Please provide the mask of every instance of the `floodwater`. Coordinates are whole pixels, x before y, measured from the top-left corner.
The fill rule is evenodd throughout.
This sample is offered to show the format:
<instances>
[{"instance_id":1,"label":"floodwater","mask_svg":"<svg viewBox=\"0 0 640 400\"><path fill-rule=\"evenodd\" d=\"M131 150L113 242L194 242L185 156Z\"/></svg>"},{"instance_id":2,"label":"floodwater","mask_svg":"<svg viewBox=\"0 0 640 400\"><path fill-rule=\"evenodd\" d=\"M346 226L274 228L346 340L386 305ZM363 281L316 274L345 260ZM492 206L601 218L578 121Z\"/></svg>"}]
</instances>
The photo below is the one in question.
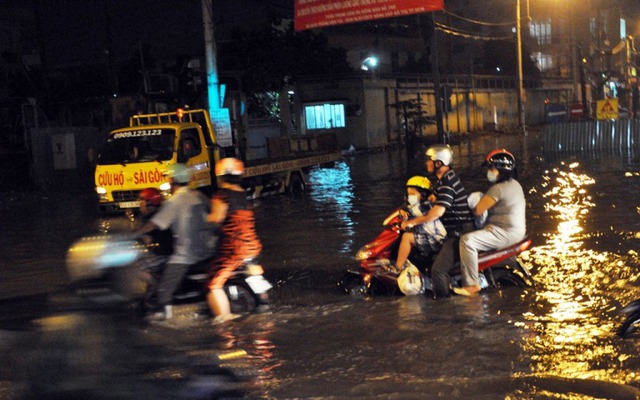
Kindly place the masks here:
<instances>
[{"instance_id":1,"label":"floodwater","mask_svg":"<svg viewBox=\"0 0 640 400\"><path fill-rule=\"evenodd\" d=\"M0 292L3 298L25 296L19 301L0 302L0 399L52 398L131 399L135 398L366 399L627 399L640 397L640 340L618 338L613 332L622 319L620 307L639 296L640 261L638 257L639 225L640 158L629 154L545 155L537 136L486 136L455 145L456 169L469 190L485 190L486 181L479 167L485 153L496 147L507 147L518 157L520 180L527 194L528 231L534 245L519 258L537 280L534 288L489 289L474 298L454 297L438 301L426 296L354 299L336 289L336 282L353 261L356 250L379 233L383 219L402 201L404 180L423 171L422 159L410 160L399 148L348 156L333 168L312 170L308 193L294 197L276 196L256 201L257 228L264 245L262 261L273 287L273 309L220 327L186 314L166 324L146 325L130 310L100 309L70 300L54 292L65 285L64 252L80 236L127 225L125 218L100 218L94 211L91 196L76 193L38 194L37 202L11 193L0 198L3 229Z\"/></svg>"}]
</instances>

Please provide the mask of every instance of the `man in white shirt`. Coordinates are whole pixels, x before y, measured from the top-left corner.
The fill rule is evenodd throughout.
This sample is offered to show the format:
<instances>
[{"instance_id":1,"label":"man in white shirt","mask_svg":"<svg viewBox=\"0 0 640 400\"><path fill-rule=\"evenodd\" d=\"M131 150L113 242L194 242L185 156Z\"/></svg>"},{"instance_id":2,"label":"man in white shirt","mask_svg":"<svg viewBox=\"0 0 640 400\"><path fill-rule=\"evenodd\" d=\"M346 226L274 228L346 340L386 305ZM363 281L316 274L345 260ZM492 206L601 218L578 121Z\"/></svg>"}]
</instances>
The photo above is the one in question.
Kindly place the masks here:
<instances>
[{"instance_id":1,"label":"man in white shirt","mask_svg":"<svg viewBox=\"0 0 640 400\"><path fill-rule=\"evenodd\" d=\"M460 240L460 264L462 275L462 288L453 288L456 294L468 296L478 293L481 289L478 278L478 252L504 248L523 240L526 235L526 202L523 189L520 184L515 178L516 173L514 156L505 149L497 149L490 152L486 157L484 165L488 167L487 178L492 185L473 210L475 216L480 216L488 210L488 217L483 229L470 232L463 235Z\"/></svg>"}]
</instances>

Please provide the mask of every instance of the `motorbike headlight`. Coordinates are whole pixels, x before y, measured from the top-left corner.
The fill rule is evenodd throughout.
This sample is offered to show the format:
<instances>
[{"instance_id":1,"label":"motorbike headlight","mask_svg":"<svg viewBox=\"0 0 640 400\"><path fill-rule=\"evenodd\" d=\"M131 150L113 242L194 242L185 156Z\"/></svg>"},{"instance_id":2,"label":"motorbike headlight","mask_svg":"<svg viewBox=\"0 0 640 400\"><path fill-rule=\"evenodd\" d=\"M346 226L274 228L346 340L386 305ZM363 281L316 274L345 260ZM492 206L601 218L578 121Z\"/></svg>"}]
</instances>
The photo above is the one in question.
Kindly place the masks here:
<instances>
[{"instance_id":1,"label":"motorbike headlight","mask_svg":"<svg viewBox=\"0 0 640 400\"><path fill-rule=\"evenodd\" d=\"M68 273L72 280L76 280L100 276L103 269L114 267L119 267L128 265L135 261L143 251L143 247L136 242L126 237L122 237L107 235L104 236L84 237L78 240L71 245L67 252L66 264Z\"/></svg>"},{"instance_id":2,"label":"motorbike headlight","mask_svg":"<svg viewBox=\"0 0 640 400\"><path fill-rule=\"evenodd\" d=\"M355 257L357 261L362 261L366 260L372 256L370 255L372 255L370 250L372 246L372 244L368 244L364 246L357 252Z\"/></svg>"}]
</instances>

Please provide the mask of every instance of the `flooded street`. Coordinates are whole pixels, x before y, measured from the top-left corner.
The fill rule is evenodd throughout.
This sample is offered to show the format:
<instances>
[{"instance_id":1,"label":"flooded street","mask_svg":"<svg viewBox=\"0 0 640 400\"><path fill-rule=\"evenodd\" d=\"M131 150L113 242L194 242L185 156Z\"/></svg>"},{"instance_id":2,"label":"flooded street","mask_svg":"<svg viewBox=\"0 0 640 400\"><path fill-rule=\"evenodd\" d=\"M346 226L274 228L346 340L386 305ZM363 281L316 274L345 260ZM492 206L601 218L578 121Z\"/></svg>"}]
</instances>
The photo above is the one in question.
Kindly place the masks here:
<instances>
[{"instance_id":1,"label":"flooded street","mask_svg":"<svg viewBox=\"0 0 640 400\"><path fill-rule=\"evenodd\" d=\"M27 199L21 194L0 194L0 214L3 230L0 276L0 335L0 399L131 399L138 398L175 399L236 398L265 399L315 398L396 399L466 398L481 399L632 399L640 396L640 339L620 339L613 332L622 319L619 308L639 296L640 261L637 251L640 235L640 156L625 154L562 156L544 155L538 137L527 138L486 136L454 145L456 170L469 190L486 190L488 184L479 166L488 150L502 146L515 153L520 180L527 196L527 221L532 247L519 258L532 271L537 287L490 289L473 298L455 297L439 300L425 296L355 299L337 290L336 283L348 267L356 266L353 257L357 250L380 232L384 218L402 201L405 181L412 175L424 173L423 158L407 161L406 152L397 149L347 156L334 168L312 170L307 193L296 196L275 196L256 201L257 229L263 243L264 274L274 285L270 313L252 315L224 326L212 326L208 320L185 317L167 324L145 325L132 310L92 309L58 294L65 285L64 258L67 247L80 236L127 226L124 217L100 218L88 193L35 194Z\"/></svg>"}]
</instances>

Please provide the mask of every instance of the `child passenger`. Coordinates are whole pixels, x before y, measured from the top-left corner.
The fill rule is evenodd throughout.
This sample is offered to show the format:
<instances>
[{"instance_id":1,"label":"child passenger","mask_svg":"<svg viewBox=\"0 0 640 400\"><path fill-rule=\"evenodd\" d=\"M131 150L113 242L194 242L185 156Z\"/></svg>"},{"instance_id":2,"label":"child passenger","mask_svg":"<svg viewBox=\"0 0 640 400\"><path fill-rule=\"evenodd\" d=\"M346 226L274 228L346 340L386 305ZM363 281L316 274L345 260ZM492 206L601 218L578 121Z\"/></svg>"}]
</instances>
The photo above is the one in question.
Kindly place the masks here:
<instances>
[{"instance_id":1,"label":"child passenger","mask_svg":"<svg viewBox=\"0 0 640 400\"><path fill-rule=\"evenodd\" d=\"M397 258L396 265L400 271L404 268L412 248L413 247L417 248L425 257L430 257L438 252L446 238L447 232L439 218L435 220L416 225L409 223L406 230L402 236ZM401 210L401 214L408 220L424 215L431 209L434 196L429 179L422 176L414 176L408 180L406 184L407 192L407 206Z\"/></svg>"}]
</instances>

